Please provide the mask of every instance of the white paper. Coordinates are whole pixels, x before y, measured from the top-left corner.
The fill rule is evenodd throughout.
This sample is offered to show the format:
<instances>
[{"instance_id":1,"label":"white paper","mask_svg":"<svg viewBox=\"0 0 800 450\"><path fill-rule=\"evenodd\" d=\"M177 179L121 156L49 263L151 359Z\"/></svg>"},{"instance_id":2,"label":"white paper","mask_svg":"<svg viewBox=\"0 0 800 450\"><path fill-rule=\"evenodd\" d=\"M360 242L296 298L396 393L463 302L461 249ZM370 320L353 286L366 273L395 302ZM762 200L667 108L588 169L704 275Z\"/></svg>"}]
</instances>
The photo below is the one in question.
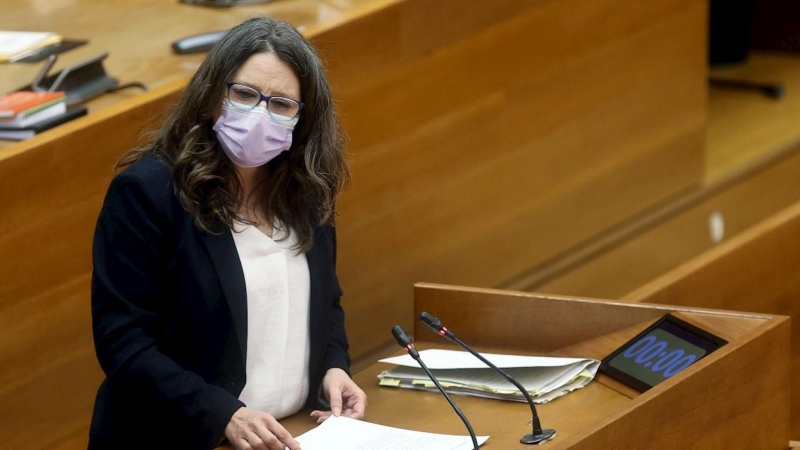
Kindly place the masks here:
<instances>
[{"instance_id":1,"label":"white paper","mask_svg":"<svg viewBox=\"0 0 800 450\"><path fill-rule=\"evenodd\" d=\"M431 371L437 379L441 382L496 392L517 393L518 389L495 370L490 368L482 368L478 369L435 369ZM536 393L556 379L560 378L564 368L544 368L540 370L533 371L528 368L511 368L503 370L528 389L529 393ZM423 369L400 366L382 373L402 380L429 380Z\"/></svg>"},{"instance_id":2,"label":"white paper","mask_svg":"<svg viewBox=\"0 0 800 450\"><path fill-rule=\"evenodd\" d=\"M427 349L419 352L420 356L429 369L468 369L487 368L484 363L468 352L438 349ZM570 365L588 360L583 358L545 357L481 353L482 356L500 368L529 367L553 367ZM418 363L408 354L382 359L378 361L409 367L419 367Z\"/></svg>"},{"instance_id":3,"label":"white paper","mask_svg":"<svg viewBox=\"0 0 800 450\"><path fill-rule=\"evenodd\" d=\"M2 30L0 33L0 54L8 55L12 55L25 50L41 42L56 36L54 33L48 32L18 31L10 31Z\"/></svg>"},{"instance_id":4,"label":"white paper","mask_svg":"<svg viewBox=\"0 0 800 450\"><path fill-rule=\"evenodd\" d=\"M319 426L295 438L300 444L303 450L473 450L472 438L468 435L462 436L422 432L390 427L349 418L331 416ZM478 445L482 445L490 436L477 436Z\"/></svg>"}]
</instances>

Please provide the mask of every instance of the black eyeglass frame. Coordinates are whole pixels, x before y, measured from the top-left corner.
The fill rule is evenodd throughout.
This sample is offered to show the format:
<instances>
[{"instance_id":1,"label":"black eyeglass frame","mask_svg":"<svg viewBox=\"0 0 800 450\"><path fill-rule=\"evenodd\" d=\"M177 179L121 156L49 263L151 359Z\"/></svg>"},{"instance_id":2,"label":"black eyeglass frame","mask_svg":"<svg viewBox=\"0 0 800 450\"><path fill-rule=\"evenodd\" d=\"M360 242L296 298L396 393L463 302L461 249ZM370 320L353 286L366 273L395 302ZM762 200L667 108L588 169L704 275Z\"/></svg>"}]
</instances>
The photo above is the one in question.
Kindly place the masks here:
<instances>
[{"instance_id":1,"label":"black eyeglass frame","mask_svg":"<svg viewBox=\"0 0 800 450\"><path fill-rule=\"evenodd\" d=\"M234 103L230 99L230 90L235 85L244 87L252 90L262 97L253 106L248 109L248 112L256 108L262 101L266 102L267 110L271 117L277 115L281 117L286 117L271 113L273 112L269 109L270 100L274 98L292 101L298 104L298 110L296 114L288 120L291 121L300 116L304 106L304 103L288 97L282 96L266 96L258 90L250 86L241 83L226 81L227 89L227 98L229 102Z\"/></svg>"}]
</instances>

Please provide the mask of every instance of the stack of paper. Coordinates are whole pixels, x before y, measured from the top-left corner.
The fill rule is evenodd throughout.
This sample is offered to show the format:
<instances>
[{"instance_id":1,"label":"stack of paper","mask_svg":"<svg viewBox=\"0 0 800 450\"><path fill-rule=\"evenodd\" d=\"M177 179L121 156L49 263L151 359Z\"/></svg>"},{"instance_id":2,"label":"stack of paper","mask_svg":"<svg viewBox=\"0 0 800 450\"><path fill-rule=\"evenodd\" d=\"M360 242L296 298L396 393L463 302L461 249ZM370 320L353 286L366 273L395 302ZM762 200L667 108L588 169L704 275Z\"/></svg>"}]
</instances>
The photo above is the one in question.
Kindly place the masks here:
<instances>
[{"instance_id":1,"label":"stack of paper","mask_svg":"<svg viewBox=\"0 0 800 450\"><path fill-rule=\"evenodd\" d=\"M304 450L364 450L369 449L392 450L473 450L473 444L471 438L466 432L464 436L449 435L406 430L348 418L331 416L319 426L295 438ZM484 443L490 436L476 436L479 446Z\"/></svg>"},{"instance_id":2,"label":"stack of paper","mask_svg":"<svg viewBox=\"0 0 800 450\"><path fill-rule=\"evenodd\" d=\"M58 44L62 40L62 36L55 33L49 32L19 31L0 31L0 62L12 62L40 49L47 46Z\"/></svg>"},{"instance_id":3,"label":"stack of paper","mask_svg":"<svg viewBox=\"0 0 800 450\"><path fill-rule=\"evenodd\" d=\"M536 403L545 403L588 384L596 374L600 363L597 359L526 356L481 353L481 355L508 374L526 389ZM496 371L488 367L474 356L467 352L435 349L420 351L421 359L448 393L526 402L525 397L517 388ZM397 367L382 372L378 377L381 386L387 386L434 391L438 389L415 360L408 355L383 359L379 361L397 365Z\"/></svg>"}]
</instances>

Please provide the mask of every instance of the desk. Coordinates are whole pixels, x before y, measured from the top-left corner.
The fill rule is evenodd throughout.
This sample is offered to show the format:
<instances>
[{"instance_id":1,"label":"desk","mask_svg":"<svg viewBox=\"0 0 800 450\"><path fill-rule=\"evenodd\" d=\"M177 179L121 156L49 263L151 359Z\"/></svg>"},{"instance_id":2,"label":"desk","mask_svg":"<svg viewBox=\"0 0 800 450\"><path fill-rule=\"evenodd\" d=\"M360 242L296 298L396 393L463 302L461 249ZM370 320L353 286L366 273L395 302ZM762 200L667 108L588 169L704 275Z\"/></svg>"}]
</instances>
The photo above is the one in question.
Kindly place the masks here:
<instances>
[{"instance_id":1,"label":"desk","mask_svg":"<svg viewBox=\"0 0 800 450\"><path fill-rule=\"evenodd\" d=\"M726 339L729 343L684 371L640 395L600 373L589 385L536 408L544 428L556 428L558 437L541 447L554 450L573 449L789 449L789 325L787 317L641 304L623 304L596 300L420 283L415 288L415 312L430 311L463 340L485 351L603 358L662 315L670 311ZM354 376L368 395L367 421L398 427L440 433L467 434L463 424L440 394L377 386L377 373L392 366L378 363ZM457 396L452 397L471 422L476 434L490 434L486 450L528 448L517 441L531 429L527 424L531 412L526 404ZM446 342L421 325L414 325L415 340L422 347L449 348ZM282 421L295 436L314 426L308 417L298 416Z\"/></svg>"},{"instance_id":2,"label":"desk","mask_svg":"<svg viewBox=\"0 0 800 450\"><path fill-rule=\"evenodd\" d=\"M239 6L230 8L215 8L183 4L176 0L105 1L101 0L68 1L5 0L0 21L0 30L15 30L52 31L70 39L85 39L89 41L86 45L61 54L52 72L105 51L110 53L103 66L110 75L119 78L121 83L140 82L152 88L159 88L175 81L186 82L202 61L206 54L176 55L172 52L171 43L181 38L197 33L227 29L254 15L265 15L290 22L305 32L313 34L342 20L347 20L376 8L393 3L393 0L296 0ZM42 63L27 64L0 64L0 92L6 92L31 83ZM139 95L141 90L132 88L115 94L107 94L88 103L90 112L96 112ZM6 141L0 141L0 148L13 145Z\"/></svg>"}]
</instances>

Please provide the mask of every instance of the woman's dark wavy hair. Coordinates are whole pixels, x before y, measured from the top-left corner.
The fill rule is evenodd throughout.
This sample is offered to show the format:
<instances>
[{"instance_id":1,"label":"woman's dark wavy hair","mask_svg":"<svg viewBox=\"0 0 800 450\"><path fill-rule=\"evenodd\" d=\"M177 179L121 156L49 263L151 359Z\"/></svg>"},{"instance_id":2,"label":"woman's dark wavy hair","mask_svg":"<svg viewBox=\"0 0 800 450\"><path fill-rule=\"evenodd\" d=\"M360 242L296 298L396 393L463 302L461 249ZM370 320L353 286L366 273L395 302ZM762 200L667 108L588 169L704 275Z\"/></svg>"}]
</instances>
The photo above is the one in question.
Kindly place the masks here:
<instances>
[{"instance_id":1,"label":"woman's dark wavy hair","mask_svg":"<svg viewBox=\"0 0 800 450\"><path fill-rule=\"evenodd\" d=\"M225 93L227 79L253 54L263 52L272 53L292 68L299 80L304 108L294 130L291 148L268 163L266 180L257 187L261 190L263 209L270 220L279 219L284 229L291 227L297 235L299 251L307 251L313 244L313 225L318 224L333 224L335 217L335 201L339 193L349 186L350 176L344 155L343 135L337 122L332 98L323 65L311 44L289 23L261 17L250 19L231 29L212 49L191 80L164 123L147 144L124 155L117 164L117 169L126 166L148 154L154 154L170 163L176 193L185 209L199 229L211 233L219 233L223 224L231 228L235 219L249 224L237 211L242 189L235 167L222 150L212 129L215 113L220 106Z\"/></svg>"}]
</instances>

